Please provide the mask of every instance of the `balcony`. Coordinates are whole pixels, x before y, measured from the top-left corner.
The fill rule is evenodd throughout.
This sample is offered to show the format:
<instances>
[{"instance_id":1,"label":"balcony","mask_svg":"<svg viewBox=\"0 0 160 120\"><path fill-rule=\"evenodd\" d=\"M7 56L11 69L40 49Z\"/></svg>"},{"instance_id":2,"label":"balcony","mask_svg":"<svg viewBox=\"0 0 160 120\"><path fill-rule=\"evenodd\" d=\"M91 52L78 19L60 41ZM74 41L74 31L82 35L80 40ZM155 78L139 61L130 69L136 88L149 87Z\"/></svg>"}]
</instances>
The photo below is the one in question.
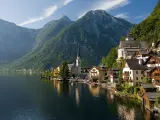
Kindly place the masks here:
<instances>
[{"instance_id":1,"label":"balcony","mask_svg":"<svg viewBox=\"0 0 160 120\"><path fill-rule=\"evenodd\" d=\"M123 74L124 77L129 77L129 72L126 72L124 73Z\"/></svg>"},{"instance_id":2,"label":"balcony","mask_svg":"<svg viewBox=\"0 0 160 120\"><path fill-rule=\"evenodd\" d=\"M152 79L156 80L160 80L160 76L152 76Z\"/></svg>"}]
</instances>

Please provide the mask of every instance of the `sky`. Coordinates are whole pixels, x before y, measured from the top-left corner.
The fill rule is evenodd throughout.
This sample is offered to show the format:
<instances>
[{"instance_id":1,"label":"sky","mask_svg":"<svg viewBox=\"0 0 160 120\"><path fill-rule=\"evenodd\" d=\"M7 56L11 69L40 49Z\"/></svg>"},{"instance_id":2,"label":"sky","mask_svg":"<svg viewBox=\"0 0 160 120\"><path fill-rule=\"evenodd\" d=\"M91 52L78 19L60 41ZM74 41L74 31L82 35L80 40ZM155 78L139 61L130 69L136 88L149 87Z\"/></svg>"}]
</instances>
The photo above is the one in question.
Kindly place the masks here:
<instances>
[{"instance_id":1,"label":"sky","mask_svg":"<svg viewBox=\"0 0 160 120\"><path fill-rule=\"evenodd\" d=\"M137 24L146 18L152 11L156 5L158 1L159 0L0 0L0 19L2 19L6 21L12 22L18 25L19 26L36 29L41 28L47 23L50 21L59 19L64 15L68 16L71 20L75 21L80 18L88 12L88 11L93 10L100 10L100 9L104 10L113 16L123 18L133 23Z\"/></svg>"}]
</instances>

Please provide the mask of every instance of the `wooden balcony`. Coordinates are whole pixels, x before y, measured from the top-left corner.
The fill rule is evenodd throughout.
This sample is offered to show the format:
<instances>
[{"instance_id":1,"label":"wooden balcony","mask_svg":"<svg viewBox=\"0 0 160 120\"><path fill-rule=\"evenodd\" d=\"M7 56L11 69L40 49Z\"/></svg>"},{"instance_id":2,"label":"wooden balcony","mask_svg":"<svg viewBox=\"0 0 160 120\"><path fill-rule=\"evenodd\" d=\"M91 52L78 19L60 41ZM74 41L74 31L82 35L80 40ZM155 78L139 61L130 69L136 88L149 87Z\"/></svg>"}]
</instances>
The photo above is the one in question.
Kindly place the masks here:
<instances>
[{"instance_id":1,"label":"wooden balcony","mask_svg":"<svg viewBox=\"0 0 160 120\"><path fill-rule=\"evenodd\" d=\"M123 73L124 78L125 77L129 77L129 73Z\"/></svg>"},{"instance_id":2,"label":"wooden balcony","mask_svg":"<svg viewBox=\"0 0 160 120\"><path fill-rule=\"evenodd\" d=\"M156 80L160 80L160 76L152 76L152 79Z\"/></svg>"}]
</instances>

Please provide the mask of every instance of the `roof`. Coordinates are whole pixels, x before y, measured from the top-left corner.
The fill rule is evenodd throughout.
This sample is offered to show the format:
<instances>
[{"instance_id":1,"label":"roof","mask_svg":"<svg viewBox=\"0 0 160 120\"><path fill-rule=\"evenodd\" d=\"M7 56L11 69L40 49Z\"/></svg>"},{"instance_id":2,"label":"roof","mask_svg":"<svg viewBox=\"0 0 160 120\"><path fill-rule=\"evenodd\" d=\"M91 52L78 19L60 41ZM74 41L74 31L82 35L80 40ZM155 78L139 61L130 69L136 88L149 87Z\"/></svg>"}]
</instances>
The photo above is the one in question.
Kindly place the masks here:
<instances>
[{"instance_id":1,"label":"roof","mask_svg":"<svg viewBox=\"0 0 160 120\"><path fill-rule=\"evenodd\" d=\"M145 83L147 84L142 84L140 85L144 88L156 88L153 84L149 83Z\"/></svg>"},{"instance_id":2,"label":"roof","mask_svg":"<svg viewBox=\"0 0 160 120\"><path fill-rule=\"evenodd\" d=\"M147 95L150 101L156 101L156 98L159 97L160 97L160 93L158 92L147 92Z\"/></svg>"},{"instance_id":3,"label":"roof","mask_svg":"<svg viewBox=\"0 0 160 120\"><path fill-rule=\"evenodd\" d=\"M102 70L106 71L106 68L104 67L95 66L90 69L96 68L98 70Z\"/></svg>"},{"instance_id":4,"label":"roof","mask_svg":"<svg viewBox=\"0 0 160 120\"><path fill-rule=\"evenodd\" d=\"M127 63L129 68L133 70L147 70L148 69L146 65L143 65L139 64L139 60L137 59L126 59L126 63Z\"/></svg>"},{"instance_id":5,"label":"roof","mask_svg":"<svg viewBox=\"0 0 160 120\"><path fill-rule=\"evenodd\" d=\"M132 40L128 41L120 41L120 45L119 46L120 48L131 47L138 47L142 49L143 47L143 49L147 49L148 47L148 45L146 41L139 41L135 40Z\"/></svg>"}]
</instances>

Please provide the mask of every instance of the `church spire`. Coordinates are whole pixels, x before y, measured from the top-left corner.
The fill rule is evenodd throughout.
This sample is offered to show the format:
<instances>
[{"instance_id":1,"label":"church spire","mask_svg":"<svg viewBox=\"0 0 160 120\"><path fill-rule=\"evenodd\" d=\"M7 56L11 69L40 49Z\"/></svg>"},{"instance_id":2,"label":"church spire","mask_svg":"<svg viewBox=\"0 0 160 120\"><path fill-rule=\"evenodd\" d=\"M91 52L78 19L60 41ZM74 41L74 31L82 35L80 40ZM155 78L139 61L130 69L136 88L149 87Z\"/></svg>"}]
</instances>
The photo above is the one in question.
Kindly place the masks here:
<instances>
[{"instance_id":1,"label":"church spire","mask_svg":"<svg viewBox=\"0 0 160 120\"><path fill-rule=\"evenodd\" d=\"M78 43L78 45L77 56L78 57L80 57L80 47Z\"/></svg>"}]
</instances>

